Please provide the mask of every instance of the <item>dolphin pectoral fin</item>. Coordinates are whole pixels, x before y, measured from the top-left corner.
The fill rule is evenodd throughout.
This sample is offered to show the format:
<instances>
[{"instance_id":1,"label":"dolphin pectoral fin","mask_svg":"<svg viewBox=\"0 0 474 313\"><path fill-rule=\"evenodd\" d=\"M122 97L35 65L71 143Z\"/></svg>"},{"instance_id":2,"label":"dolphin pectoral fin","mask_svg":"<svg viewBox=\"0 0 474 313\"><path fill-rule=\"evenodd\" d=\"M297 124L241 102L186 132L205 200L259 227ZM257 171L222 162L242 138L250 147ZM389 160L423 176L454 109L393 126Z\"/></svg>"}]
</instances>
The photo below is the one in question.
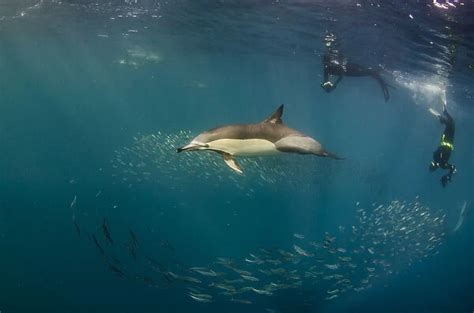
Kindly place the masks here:
<instances>
[{"instance_id":1,"label":"dolphin pectoral fin","mask_svg":"<svg viewBox=\"0 0 474 313\"><path fill-rule=\"evenodd\" d=\"M233 170L239 173L239 174L243 174L243 172L238 164L233 157L233 156L227 153L222 153L223 158L226 164Z\"/></svg>"}]
</instances>

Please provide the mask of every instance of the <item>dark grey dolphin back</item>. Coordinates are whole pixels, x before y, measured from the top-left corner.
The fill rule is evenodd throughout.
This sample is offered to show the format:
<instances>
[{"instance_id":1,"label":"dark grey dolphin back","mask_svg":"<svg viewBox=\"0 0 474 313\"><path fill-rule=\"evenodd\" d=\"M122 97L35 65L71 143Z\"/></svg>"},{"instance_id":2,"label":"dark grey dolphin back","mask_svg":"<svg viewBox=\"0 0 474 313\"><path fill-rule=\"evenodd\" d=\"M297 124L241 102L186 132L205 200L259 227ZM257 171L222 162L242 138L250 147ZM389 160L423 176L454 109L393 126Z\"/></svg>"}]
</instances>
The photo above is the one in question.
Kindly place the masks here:
<instances>
[{"instance_id":1,"label":"dark grey dolphin back","mask_svg":"<svg viewBox=\"0 0 474 313\"><path fill-rule=\"evenodd\" d=\"M241 124L218 127L205 132L198 136L196 139L202 142L209 142L220 139L264 139L274 143L283 138L290 135L297 136L304 136L303 134L293 129L287 127L283 122L281 117L283 113L283 105L280 105L275 112L263 121L256 124Z\"/></svg>"}]
</instances>

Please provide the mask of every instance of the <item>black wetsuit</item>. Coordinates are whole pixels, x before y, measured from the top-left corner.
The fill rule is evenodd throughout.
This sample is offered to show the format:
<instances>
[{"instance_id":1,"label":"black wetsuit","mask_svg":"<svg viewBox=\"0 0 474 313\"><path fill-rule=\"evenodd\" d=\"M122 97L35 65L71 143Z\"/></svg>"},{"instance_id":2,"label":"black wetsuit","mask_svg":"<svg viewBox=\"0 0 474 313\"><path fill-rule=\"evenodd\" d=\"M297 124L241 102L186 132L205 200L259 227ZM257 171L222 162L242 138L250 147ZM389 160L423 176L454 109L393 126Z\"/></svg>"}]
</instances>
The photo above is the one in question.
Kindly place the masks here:
<instances>
[{"instance_id":1,"label":"black wetsuit","mask_svg":"<svg viewBox=\"0 0 474 313\"><path fill-rule=\"evenodd\" d=\"M445 108L442 115L439 116L440 122L445 125L445 130L442 136L441 140L440 145L437 149L433 154L433 161L430 166L430 168L432 171L438 168L449 170L447 174L443 175L441 179L442 186L445 187L447 183L451 181L452 175L456 172L456 167L449 163L450 156L454 148L453 144L454 140L455 128L455 122Z\"/></svg>"},{"instance_id":2,"label":"black wetsuit","mask_svg":"<svg viewBox=\"0 0 474 313\"><path fill-rule=\"evenodd\" d=\"M361 77L362 76L369 76L375 79L380 85L382 89L384 96L385 101L389 101L389 94L388 90L387 85L380 75L380 70L377 70L370 67L361 66L361 65L349 62L347 58L344 58L340 56L337 50L328 49L323 58L324 74L324 81L321 86L328 92L332 91L342 79L344 75L345 76ZM338 76L337 80L328 87L324 85L330 81L330 75Z\"/></svg>"}]
</instances>

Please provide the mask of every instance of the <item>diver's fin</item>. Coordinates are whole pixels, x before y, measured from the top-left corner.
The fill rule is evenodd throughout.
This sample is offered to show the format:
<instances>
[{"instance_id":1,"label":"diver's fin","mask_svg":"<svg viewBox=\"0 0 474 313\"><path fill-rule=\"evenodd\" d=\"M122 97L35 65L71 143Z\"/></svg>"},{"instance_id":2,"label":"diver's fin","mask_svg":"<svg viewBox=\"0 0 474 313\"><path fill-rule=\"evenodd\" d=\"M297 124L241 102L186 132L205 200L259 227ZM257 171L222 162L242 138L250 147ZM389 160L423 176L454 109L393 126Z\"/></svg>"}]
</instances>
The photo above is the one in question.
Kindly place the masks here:
<instances>
[{"instance_id":1,"label":"diver's fin","mask_svg":"<svg viewBox=\"0 0 474 313\"><path fill-rule=\"evenodd\" d=\"M284 123L283 122L281 118L282 117L284 105L282 103L273 114L269 117L263 121L263 123L280 124Z\"/></svg>"},{"instance_id":2,"label":"diver's fin","mask_svg":"<svg viewBox=\"0 0 474 313\"><path fill-rule=\"evenodd\" d=\"M441 105L442 103L443 112L447 111L447 106L446 91L444 88L441 92L440 97Z\"/></svg>"},{"instance_id":3,"label":"diver's fin","mask_svg":"<svg viewBox=\"0 0 474 313\"><path fill-rule=\"evenodd\" d=\"M232 169L240 174L243 174L243 172L238 164L233 157L233 156L227 153L222 153L223 158L227 165Z\"/></svg>"}]
</instances>

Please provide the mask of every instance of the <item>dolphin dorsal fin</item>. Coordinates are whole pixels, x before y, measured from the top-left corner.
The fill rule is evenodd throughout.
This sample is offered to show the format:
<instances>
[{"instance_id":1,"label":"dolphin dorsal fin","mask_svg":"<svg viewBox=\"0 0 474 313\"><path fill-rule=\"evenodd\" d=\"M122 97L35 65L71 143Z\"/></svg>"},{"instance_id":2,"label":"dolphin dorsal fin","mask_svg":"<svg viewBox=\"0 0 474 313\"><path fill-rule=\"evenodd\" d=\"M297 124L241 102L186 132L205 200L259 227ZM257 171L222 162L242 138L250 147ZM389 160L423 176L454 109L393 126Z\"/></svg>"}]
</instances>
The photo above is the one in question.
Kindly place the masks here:
<instances>
[{"instance_id":1,"label":"dolphin dorsal fin","mask_svg":"<svg viewBox=\"0 0 474 313\"><path fill-rule=\"evenodd\" d=\"M284 105L282 103L273 114L263 121L263 123L280 124L284 123L283 122L281 118L282 117Z\"/></svg>"}]
</instances>

